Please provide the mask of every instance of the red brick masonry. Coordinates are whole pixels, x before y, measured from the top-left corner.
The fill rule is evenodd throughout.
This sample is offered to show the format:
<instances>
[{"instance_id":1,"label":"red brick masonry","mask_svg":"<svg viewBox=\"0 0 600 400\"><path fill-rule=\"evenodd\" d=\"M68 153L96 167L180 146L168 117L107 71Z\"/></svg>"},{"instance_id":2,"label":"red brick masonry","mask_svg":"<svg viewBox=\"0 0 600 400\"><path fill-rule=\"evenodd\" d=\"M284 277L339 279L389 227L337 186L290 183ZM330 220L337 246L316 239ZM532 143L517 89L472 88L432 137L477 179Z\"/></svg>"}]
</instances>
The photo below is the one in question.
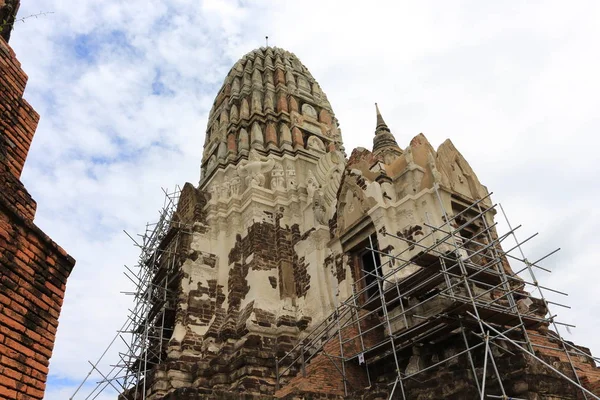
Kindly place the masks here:
<instances>
[{"instance_id":1,"label":"red brick masonry","mask_svg":"<svg viewBox=\"0 0 600 400\"><path fill-rule=\"evenodd\" d=\"M67 279L75 263L74 259L39 229L33 222L36 204L20 181L20 176L40 117L22 97L27 78L10 46L0 37L0 399L43 399L49 362L52 352Z\"/></svg>"}]
</instances>

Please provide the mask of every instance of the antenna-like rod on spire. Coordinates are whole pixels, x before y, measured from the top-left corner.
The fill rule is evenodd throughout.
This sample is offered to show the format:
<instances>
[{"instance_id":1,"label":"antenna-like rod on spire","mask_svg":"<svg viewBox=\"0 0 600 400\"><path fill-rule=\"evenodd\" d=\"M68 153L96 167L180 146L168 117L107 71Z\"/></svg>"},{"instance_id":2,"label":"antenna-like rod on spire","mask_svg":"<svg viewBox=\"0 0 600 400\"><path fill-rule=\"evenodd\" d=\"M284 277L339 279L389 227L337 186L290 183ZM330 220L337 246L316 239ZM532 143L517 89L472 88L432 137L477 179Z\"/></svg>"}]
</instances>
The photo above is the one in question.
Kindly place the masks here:
<instances>
[{"instance_id":1,"label":"antenna-like rod on spire","mask_svg":"<svg viewBox=\"0 0 600 400\"><path fill-rule=\"evenodd\" d=\"M268 44L268 36L265 36L266 42L266 47L270 46Z\"/></svg>"}]
</instances>

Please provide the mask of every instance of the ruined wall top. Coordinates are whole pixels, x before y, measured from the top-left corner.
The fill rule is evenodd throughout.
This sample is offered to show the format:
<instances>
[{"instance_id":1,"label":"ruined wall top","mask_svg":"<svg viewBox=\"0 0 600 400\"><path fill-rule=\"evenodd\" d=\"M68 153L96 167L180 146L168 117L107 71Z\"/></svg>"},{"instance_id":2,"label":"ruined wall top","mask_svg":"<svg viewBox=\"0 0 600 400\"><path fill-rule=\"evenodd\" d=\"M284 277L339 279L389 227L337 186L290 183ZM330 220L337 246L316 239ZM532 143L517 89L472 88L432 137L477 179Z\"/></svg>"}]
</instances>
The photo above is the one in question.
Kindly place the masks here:
<instances>
[{"instance_id":1,"label":"ruined wall top","mask_svg":"<svg viewBox=\"0 0 600 400\"><path fill-rule=\"evenodd\" d=\"M244 56L232 67L216 97L208 118L202 165L202 177L209 175L217 165L236 163L242 158L246 158L252 148L263 155L272 152L302 152L319 156L323 153L343 149L340 131L330 103L313 76L294 54L277 47L264 47L252 51Z\"/></svg>"},{"instance_id":2,"label":"ruined wall top","mask_svg":"<svg viewBox=\"0 0 600 400\"><path fill-rule=\"evenodd\" d=\"M7 42L9 41L14 22L19 8L20 2L19 0L0 0L0 36Z\"/></svg>"}]
</instances>

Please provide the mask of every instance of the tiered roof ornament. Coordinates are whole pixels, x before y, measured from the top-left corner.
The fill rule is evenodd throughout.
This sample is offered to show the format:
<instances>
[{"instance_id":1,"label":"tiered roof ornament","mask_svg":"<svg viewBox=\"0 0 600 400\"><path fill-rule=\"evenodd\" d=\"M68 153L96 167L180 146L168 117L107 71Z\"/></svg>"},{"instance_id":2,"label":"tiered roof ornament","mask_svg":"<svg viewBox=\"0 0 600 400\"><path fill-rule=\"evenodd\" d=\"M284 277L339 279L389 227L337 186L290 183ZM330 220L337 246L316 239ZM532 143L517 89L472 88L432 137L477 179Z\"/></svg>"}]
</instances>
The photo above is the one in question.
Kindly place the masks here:
<instances>
[{"instance_id":1,"label":"tiered roof ornament","mask_svg":"<svg viewBox=\"0 0 600 400\"><path fill-rule=\"evenodd\" d=\"M331 106L324 92L308 70L294 54L277 47L263 47L247 54L234 65L228 74L216 98L209 116L202 162L202 176L207 179L216 171L230 165L235 165L243 159L247 159L250 151L255 150L263 155L274 154L293 154L304 153L311 154L317 158L323 154L343 149L339 127Z\"/></svg>"},{"instance_id":2,"label":"tiered roof ornament","mask_svg":"<svg viewBox=\"0 0 600 400\"><path fill-rule=\"evenodd\" d=\"M373 152L376 156L381 157L386 164L390 163L395 159L402 154L402 150L398 145L394 136L391 132L384 120L376 103L375 103L377 118L377 123L375 132L375 136L373 140Z\"/></svg>"}]
</instances>

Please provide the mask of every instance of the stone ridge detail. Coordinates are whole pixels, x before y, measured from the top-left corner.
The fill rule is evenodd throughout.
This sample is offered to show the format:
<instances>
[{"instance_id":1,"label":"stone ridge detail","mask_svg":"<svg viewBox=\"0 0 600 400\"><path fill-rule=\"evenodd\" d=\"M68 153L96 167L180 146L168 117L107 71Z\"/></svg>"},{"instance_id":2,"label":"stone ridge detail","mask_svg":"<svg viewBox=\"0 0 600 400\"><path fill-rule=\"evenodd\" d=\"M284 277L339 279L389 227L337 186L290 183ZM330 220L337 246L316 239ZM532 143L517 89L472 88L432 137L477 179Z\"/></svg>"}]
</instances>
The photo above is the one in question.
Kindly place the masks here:
<instances>
[{"instance_id":1,"label":"stone ridge detail","mask_svg":"<svg viewBox=\"0 0 600 400\"><path fill-rule=\"evenodd\" d=\"M0 352L0 399L43 399L49 363L52 352L67 281L76 261L72 258L33 223L36 205L19 178L39 119L38 115L22 97L27 78L9 45L0 37Z\"/></svg>"}]
</instances>

